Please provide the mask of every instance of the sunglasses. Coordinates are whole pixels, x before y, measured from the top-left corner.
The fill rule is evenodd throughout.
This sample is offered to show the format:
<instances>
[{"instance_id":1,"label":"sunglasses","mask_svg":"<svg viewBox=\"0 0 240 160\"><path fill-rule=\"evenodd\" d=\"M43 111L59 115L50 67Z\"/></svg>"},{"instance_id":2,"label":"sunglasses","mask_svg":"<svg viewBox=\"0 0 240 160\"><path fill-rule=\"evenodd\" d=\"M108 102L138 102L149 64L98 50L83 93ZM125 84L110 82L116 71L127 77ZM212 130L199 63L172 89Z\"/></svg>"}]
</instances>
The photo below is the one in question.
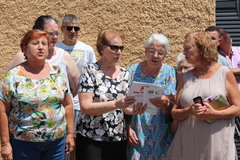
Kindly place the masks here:
<instances>
[{"instance_id":1,"label":"sunglasses","mask_svg":"<svg viewBox=\"0 0 240 160\"><path fill-rule=\"evenodd\" d=\"M67 31L72 31L73 27L75 31L79 31L80 29L80 27L74 26L66 26L65 29L66 27Z\"/></svg>"},{"instance_id":2,"label":"sunglasses","mask_svg":"<svg viewBox=\"0 0 240 160\"><path fill-rule=\"evenodd\" d=\"M115 45L105 44L105 45L110 47L111 50L116 52L117 51L120 49L122 52L124 48L124 46L119 46Z\"/></svg>"}]
</instances>

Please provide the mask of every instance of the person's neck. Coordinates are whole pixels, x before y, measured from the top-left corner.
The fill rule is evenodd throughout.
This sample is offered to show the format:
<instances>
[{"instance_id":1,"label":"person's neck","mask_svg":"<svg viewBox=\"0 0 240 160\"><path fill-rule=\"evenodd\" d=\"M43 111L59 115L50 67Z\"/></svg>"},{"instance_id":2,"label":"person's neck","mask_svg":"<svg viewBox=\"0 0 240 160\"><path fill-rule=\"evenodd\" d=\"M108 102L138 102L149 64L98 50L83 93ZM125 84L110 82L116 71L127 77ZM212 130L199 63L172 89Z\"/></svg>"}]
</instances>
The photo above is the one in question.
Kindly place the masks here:
<instances>
[{"instance_id":1,"label":"person's neck","mask_svg":"<svg viewBox=\"0 0 240 160\"><path fill-rule=\"evenodd\" d=\"M26 61L24 64L24 66L25 70L34 74L39 74L44 68L47 64L46 62L32 62Z\"/></svg>"},{"instance_id":2,"label":"person's neck","mask_svg":"<svg viewBox=\"0 0 240 160\"><path fill-rule=\"evenodd\" d=\"M195 70L196 70L196 74L201 78L208 74L209 72L210 74L211 67L215 65L217 63L213 62L209 64L205 63L202 63L198 65L196 65Z\"/></svg>"},{"instance_id":3,"label":"person's neck","mask_svg":"<svg viewBox=\"0 0 240 160\"><path fill-rule=\"evenodd\" d=\"M147 61L144 61L143 65L143 69L146 75L151 76L157 76L159 73L162 67L162 63L161 65L157 65L153 67L149 66L148 67Z\"/></svg>"},{"instance_id":4,"label":"person's neck","mask_svg":"<svg viewBox=\"0 0 240 160\"><path fill-rule=\"evenodd\" d=\"M79 41L77 40L73 41L69 41L65 39L66 40L61 41L66 45L69 46L73 46Z\"/></svg>"},{"instance_id":5,"label":"person's neck","mask_svg":"<svg viewBox=\"0 0 240 160\"><path fill-rule=\"evenodd\" d=\"M228 46L224 47L224 46L219 48L225 53L227 57L231 58L231 47L226 47Z\"/></svg>"},{"instance_id":6,"label":"person's neck","mask_svg":"<svg viewBox=\"0 0 240 160\"><path fill-rule=\"evenodd\" d=\"M113 63L110 62L110 63L101 58L97 63L98 63L100 67L104 74L112 78L116 78L117 77L116 72L117 74L117 66Z\"/></svg>"}]
</instances>

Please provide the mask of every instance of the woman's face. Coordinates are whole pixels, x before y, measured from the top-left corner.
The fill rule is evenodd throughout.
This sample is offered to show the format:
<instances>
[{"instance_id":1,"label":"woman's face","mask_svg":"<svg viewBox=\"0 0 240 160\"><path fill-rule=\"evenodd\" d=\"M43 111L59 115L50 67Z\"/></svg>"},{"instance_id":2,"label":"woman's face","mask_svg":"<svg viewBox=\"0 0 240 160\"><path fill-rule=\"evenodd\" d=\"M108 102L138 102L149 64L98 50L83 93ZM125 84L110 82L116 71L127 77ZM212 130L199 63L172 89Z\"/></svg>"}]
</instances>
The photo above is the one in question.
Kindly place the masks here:
<instances>
[{"instance_id":1,"label":"woman's face","mask_svg":"<svg viewBox=\"0 0 240 160\"><path fill-rule=\"evenodd\" d=\"M147 61L148 65L154 67L161 65L166 55L165 51L164 51L165 49L165 45L162 44L155 40L150 44L149 48L146 48L145 50L145 54Z\"/></svg>"},{"instance_id":2,"label":"woman's face","mask_svg":"<svg viewBox=\"0 0 240 160\"><path fill-rule=\"evenodd\" d=\"M184 73L188 71L193 69L193 65L190 64L186 61L188 60L183 59L185 60L183 60L179 63L179 67L177 68L178 72L180 72Z\"/></svg>"},{"instance_id":3,"label":"woman's face","mask_svg":"<svg viewBox=\"0 0 240 160\"><path fill-rule=\"evenodd\" d=\"M109 43L103 46L102 51L102 56L100 56L109 62L114 64L115 65L119 60L123 50L123 42L121 38L122 37L116 36L110 36L112 37L108 39ZM112 33L107 33L110 34Z\"/></svg>"},{"instance_id":4,"label":"woman's face","mask_svg":"<svg viewBox=\"0 0 240 160\"><path fill-rule=\"evenodd\" d=\"M27 61L36 62L40 62L45 61L46 57L47 59L48 53L48 41L46 37L44 36L39 37L41 38L36 39L32 39L28 44L24 52L25 56L27 57Z\"/></svg>"},{"instance_id":5,"label":"woman's face","mask_svg":"<svg viewBox=\"0 0 240 160\"><path fill-rule=\"evenodd\" d=\"M194 39L192 38L194 37L189 37L185 39L183 47L184 51L183 52L188 63L192 64L196 64L201 59L200 52L200 51L196 44Z\"/></svg>"},{"instance_id":6,"label":"woman's face","mask_svg":"<svg viewBox=\"0 0 240 160\"><path fill-rule=\"evenodd\" d=\"M56 43L57 43L59 38L60 38L60 34L58 24L54 23L56 22L49 21L47 22L46 22L45 26L43 27L45 27L44 31L48 32L51 38L50 41L50 46L49 46L50 48L55 47Z\"/></svg>"}]
</instances>

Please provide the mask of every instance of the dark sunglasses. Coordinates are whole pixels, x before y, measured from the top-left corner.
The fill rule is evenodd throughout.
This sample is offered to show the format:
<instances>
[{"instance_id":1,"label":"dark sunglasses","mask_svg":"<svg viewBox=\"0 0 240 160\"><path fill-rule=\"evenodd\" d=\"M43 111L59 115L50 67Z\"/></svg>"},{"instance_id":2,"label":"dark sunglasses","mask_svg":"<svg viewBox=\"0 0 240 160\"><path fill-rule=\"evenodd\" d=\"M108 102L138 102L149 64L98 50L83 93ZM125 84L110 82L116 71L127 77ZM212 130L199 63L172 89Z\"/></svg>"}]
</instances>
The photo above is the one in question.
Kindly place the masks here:
<instances>
[{"instance_id":1,"label":"dark sunglasses","mask_svg":"<svg viewBox=\"0 0 240 160\"><path fill-rule=\"evenodd\" d=\"M109 46L112 51L118 51L120 49L122 52L124 48L124 46L120 46L114 45L106 44L106 46Z\"/></svg>"},{"instance_id":2,"label":"dark sunglasses","mask_svg":"<svg viewBox=\"0 0 240 160\"><path fill-rule=\"evenodd\" d=\"M80 29L80 27L74 26L66 26L67 31L72 31L73 27L75 31L79 31Z\"/></svg>"}]
</instances>

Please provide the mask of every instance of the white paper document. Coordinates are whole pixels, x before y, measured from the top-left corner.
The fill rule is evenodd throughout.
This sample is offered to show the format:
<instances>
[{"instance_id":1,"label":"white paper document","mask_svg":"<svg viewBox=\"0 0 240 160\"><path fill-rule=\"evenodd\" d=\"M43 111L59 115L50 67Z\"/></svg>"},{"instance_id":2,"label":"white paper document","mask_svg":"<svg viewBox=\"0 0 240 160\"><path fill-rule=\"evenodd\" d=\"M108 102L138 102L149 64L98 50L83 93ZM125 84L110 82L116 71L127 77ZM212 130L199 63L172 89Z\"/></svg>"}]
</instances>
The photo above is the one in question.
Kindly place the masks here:
<instances>
[{"instance_id":1,"label":"white paper document","mask_svg":"<svg viewBox=\"0 0 240 160\"><path fill-rule=\"evenodd\" d=\"M143 104L147 104L147 107L146 112L156 115L159 109L150 102L149 99L154 98L161 98L161 97L164 93L164 87L151 84L147 83L139 82L135 82L135 80L129 90L128 95L128 96L132 96L135 97L136 100L135 103L129 107L133 107L134 104L136 105L137 103L142 102Z\"/></svg>"}]
</instances>

